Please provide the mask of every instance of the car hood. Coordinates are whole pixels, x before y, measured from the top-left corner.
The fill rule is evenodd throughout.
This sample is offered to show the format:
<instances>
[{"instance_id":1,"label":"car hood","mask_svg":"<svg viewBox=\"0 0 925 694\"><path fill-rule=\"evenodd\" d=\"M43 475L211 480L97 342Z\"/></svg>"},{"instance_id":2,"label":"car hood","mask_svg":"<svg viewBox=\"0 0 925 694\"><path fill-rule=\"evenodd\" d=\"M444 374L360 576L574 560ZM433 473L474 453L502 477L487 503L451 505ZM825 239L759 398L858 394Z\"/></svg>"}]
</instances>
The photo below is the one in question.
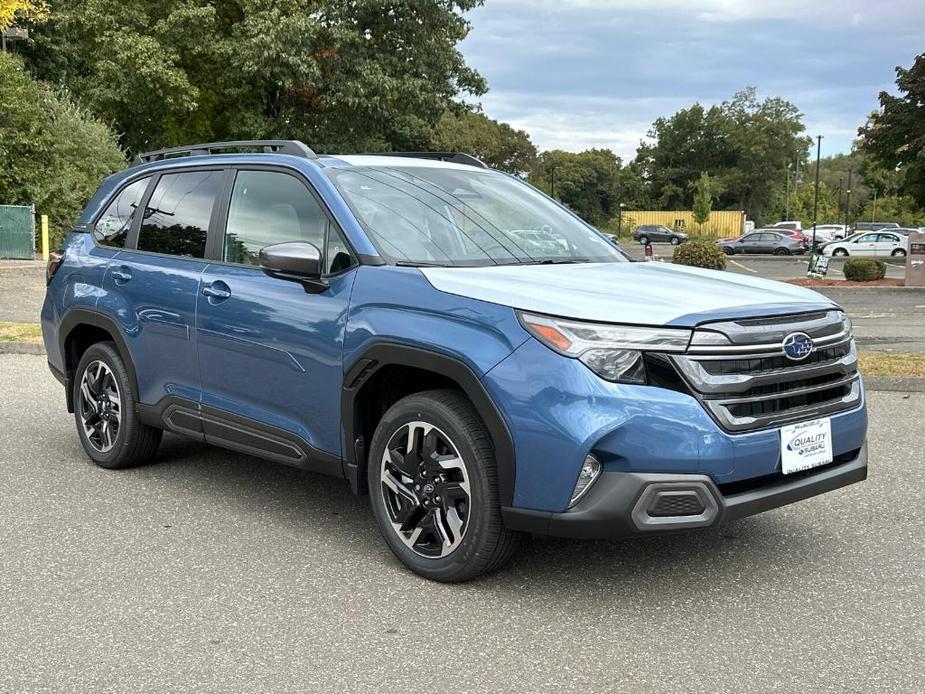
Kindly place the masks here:
<instances>
[{"instance_id":1,"label":"car hood","mask_svg":"<svg viewBox=\"0 0 925 694\"><path fill-rule=\"evenodd\" d=\"M473 268L420 268L428 281L439 291L528 311L592 321L654 325L692 326L705 321L736 317L781 314L830 308L836 305L825 297L811 290L775 281L722 272L656 262L497 266Z\"/></svg>"}]
</instances>

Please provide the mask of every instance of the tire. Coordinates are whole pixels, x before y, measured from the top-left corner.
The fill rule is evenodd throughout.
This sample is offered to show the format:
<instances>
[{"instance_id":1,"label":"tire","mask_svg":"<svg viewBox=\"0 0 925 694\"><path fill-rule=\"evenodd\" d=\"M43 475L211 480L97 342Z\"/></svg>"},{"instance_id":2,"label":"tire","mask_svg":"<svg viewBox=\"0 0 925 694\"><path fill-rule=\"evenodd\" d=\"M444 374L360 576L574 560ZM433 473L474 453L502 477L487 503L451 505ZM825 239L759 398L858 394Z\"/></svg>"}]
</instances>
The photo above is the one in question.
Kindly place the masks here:
<instances>
[{"instance_id":1,"label":"tire","mask_svg":"<svg viewBox=\"0 0 925 694\"><path fill-rule=\"evenodd\" d=\"M791 255L790 251L788 249L784 248L778 248L774 250L774 255L781 256L787 256Z\"/></svg>"},{"instance_id":2,"label":"tire","mask_svg":"<svg viewBox=\"0 0 925 694\"><path fill-rule=\"evenodd\" d=\"M510 559L519 543L521 535L505 528L502 521L494 451L489 434L469 401L456 390L434 390L411 395L394 404L383 416L372 439L369 461L369 485L372 510L387 545L404 565L422 577L441 582L461 582L498 569ZM408 439L414 440L413 452L408 452Z\"/></svg>"},{"instance_id":3,"label":"tire","mask_svg":"<svg viewBox=\"0 0 925 694\"><path fill-rule=\"evenodd\" d=\"M671 237L670 241L671 245L676 246L680 244L681 243L681 239L677 237Z\"/></svg>"},{"instance_id":4,"label":"tire","mask_svg":"<svg viewBox=\"0 0 925 694\"><path fill-rule=\"evenodd\" d=\"M892 258L893 257L905 257L907 254L905 250L903 249L894 249L891 253Z\"/></svg>"},{"instance_id":5,"label":"tire","mask_svg":"<svg viewBox=\"0 0 925 694\"><path fill-rule=\"evenodd\" d=\"M723 247L723 250L726 255L730 256L734 255L735 251L732 247Z\"/></svg>"},{"instance_id":6,"label":"tire","mask_svg":"<svg viewBox=\"0 0 925 694\"><path fill-rule=\"evenodd\" d=\"M84 353L76 370L73 395L75 422L82 445L87 454L98 466L108 469L119 469L137 466L151 459L156 452L162 436L162 430L140 423L136 411L137 398L132 380L113 342L101 342L92 345Z\"/></svg>"},{"instance_id":7,"label":"tire","mask_svg":"<svg viewBox=\"0 0 925 694\"><path fill-rule=\"evenodd\" d=\"M638 239L639 243L643 245L647 245L649 243L649 239L646 235L641 235Z\"/></svg>"},{"instance_id":8,"label":"tire","mask_svg":"<svg viewBox=\"0 0 925 694\"><path fill-rule=\"evenodd\" d=\"M832 255L836 257L847 257L849 254L847 250L842 248L837 248L833 250Z\"/></svg>"}]
</instances>

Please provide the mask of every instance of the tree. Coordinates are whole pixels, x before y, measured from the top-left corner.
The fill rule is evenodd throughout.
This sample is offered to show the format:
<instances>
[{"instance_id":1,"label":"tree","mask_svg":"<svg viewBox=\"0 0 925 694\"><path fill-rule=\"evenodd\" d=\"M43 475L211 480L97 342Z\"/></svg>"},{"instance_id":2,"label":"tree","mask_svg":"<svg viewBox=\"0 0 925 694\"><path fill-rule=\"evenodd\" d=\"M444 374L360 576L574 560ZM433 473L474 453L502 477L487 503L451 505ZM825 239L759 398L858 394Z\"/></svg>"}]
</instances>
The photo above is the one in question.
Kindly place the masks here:
<instances>
[{"instance_id":1,"label":"tree","mask_svg":"<svg viewBox=\"0 0 925 694\"><path fill-rule=\"evenodd\" d=\"M616 216L618 202L616 193L621 165L620 159L610 150L594 149L579 153L551 150L540 154L528 180L537 187L554 196L592 224L603 225Z\"/></svg>"},{"instance_id":2,"label":"tree","mask_svg":"<svg viewBox=\"0 0 925 694\"><path fill-rule=\"evenodd\" d=\"M921 208L911 196L890 195L880 198L872 199L867 202L857 218L858 221L894 221L904 227L912 227L925 226L925 209Z\"/></svg>"},{"instance_id":3,"label":"tree","mask_svg":"<svg viewBox=\"0 0 925 694\"><path fill-rule=\"evenodd\" d=\"M809 139L802 134L804 130L799 110L788 101L778 98L758 99L753 87L734 94L731 100L709 108L696 104L669 117L657 119L649 133L650 142L644 142L638 150L636 161L643 169L645 179L650 182L653 203L662 209L689 209L693 204L694 184L702 172L710 174L716 186L716 207L720 209L744 209L750 217L762 221L777 200L781 199L788 162L806 161Z\"/></svg>"},{"instance_id":4,"label":"tree","mask_svg":"<svg viewBox=\"0 0 925 694\"><path fill-rule=\"evenodd\" d=\"M123 133L123 145L133 151L194 141L266 137L299 138L321 152L424 148L431 143L437 123L452 103L463 95L481 95L487 89L481 76L466 65L457 45L470 31L464 13L480 5L483 0L444 0L384 4L379 0L176 0L51 0L52 22L34 29L35 44L24 51L31 69L41 78L61 85Z\"/></svg>"},{"instance_id":5,"label":"tree","mask_svg":"<svg viewBox=\"0 0 925 694\"><path fill-rule=\"evenodd\" d=\"M713 194L712 189L712 183L709 175L704 171L696 183L692 208L694 221L697 223L701 230L703 226L709 219L712 207Z\"/></svg>"},{"instance_id":6,"label":"tree","mask_svg":"<svg viewBox=\"0 0 925 694\"><path fill-rule=\"evenodd\" d=\"M537 155L536 148L525 131L513 129L510 125L493 120L481 113L465 109L455 112L447 111L438 123L434 138L434 150L459 151L472 154L482 160L491 167L517 174L524 174L532 168Z\"/></svg>"},{"instance_id":7,"label":"tree","mask_svg":"<svg viewBox=\"0 0 925 694\"><path fill-rule=\"evenodd\" d=\"M898 172L901 177L897 192L911 196L919 207L925 207L925 52L917 56L911 68L896 67L897 87L902 96L894 96L882 91L879 98L881 109L870 116L866 125L859 129L861 149L885 169Z\"/></svg>"},{"instance_id":8,"label":"tree","mask_svg":"<svg viewBox=\"0 0 925 694\"><path fill-rule=\"evenodd\" d=\"M0 29L4 29L12 25L15 18L19 18L25 20L43 20L47 15L47 6L45 0L0 0Z\"/></svg>"},{"instance_id":9,"label":"tree","mask_svg":"<svg viewBox=\"0 0 925 694\"><path fill-rule=\"evenodd\" d=\"M113 132L67 98L54 93L49 87L32 79L24 68L20 59L10 54L0 54L0 101L4 106L0 113L0 159L4 164L0 169L0 202L7 204L35 204L38 213L49 214L52 230L52 241L57 243L70 225L74 222L103 177L124 166L125 160Z\"/></svg>"}]
</instances>

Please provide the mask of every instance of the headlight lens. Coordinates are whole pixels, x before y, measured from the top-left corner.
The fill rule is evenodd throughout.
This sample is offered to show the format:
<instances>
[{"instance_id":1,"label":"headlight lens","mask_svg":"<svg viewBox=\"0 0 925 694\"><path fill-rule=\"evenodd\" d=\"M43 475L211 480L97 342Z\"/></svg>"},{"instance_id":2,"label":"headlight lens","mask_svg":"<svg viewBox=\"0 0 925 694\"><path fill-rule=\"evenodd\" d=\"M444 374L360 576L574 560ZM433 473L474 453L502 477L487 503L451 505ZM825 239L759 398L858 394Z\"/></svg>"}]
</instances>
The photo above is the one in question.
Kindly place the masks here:
<instances>
[{"instance_id":1,"label":"headlight lens","mask_svg":"<svg viewBox=\"0 0 925 694\"><path fill-rule=\"evenodd\" d=\"M579 359L600 377L613 382L645 384L646 379L643 355L644 351L665 352L685 352L692 336L691 330L668 328L649 328L610 324L589 323L520 312L519 318L526 329L541 342L561 354Z\"/></svg>"}]
</instances>

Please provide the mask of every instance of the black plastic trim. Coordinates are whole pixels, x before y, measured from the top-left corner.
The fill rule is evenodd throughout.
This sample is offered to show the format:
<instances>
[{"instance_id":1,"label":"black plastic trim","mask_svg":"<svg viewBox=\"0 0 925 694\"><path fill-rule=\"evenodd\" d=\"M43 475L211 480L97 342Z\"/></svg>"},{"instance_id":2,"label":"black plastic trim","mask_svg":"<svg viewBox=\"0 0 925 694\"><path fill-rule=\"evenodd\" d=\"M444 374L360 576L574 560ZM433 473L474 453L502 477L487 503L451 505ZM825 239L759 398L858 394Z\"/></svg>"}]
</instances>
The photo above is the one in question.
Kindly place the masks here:
<instances>
[{"instance_id":1,"label":"black plastic trim","mask_svg":"<svg viewBox=\"0 0 925 694\"><path fill-rule=\"evenodd\" d=\"M66 343L74 329L82 325L88 325L105 330L111 335L124 364L132 380L135 392L138 393L138 382L131 355L121 331L117 323L106 315L94 309L82 308L73 308L66 313L58 325L58 344L59 354L66 370L64 384L66 388L68 412L73 412L73 390L70 386L74 376L73 369L76 369L77 363L72 364L68 369Z\"/></svg>"},{"instance_id":2,"label":"black plastic trim","mask_svg":"<svg viewBox=\"0 0 925 694\"><path fill-rule=\"evenodd\" d=\"M380 342L370 346L355 358L345 372L341 411L346 447L344 474L356 494L365 493L367 443L356 430L358 415L357 398L366 382L385 365L406 366L434 372L455 381L471 401L488 429L495 451L500 498L503 506L510 504L513 498L515 475L515 453L512 435L499 410L474 372L463 362L448 355L398 343Z\"/></svg>"},{"instance_id":3,"label":"black plastic trim","mask_svg":"<svg viewBox=\"0 0 925 694\"><path fill-rule=\"evenodd\" d=\"M866 441L853 459L838 465L821 468L818 472L792 479L785 478L747 492L724 496L708 476L693 474L655 474L620 472L605 472L584 499L568 511L556 513L509 507L502 508L505 524L510 529L537 534L586 539L609 539L633 535L717 525L786 505L867 479L868 455ZM715 509L708 508L698 516L657 517L654 524L651 517L641 519L653 494L660 489L697 489L716 503Z\"/></svg>"},{"instance_id":4,"label":"black plastic trim","mask_svg":"<svg viewBox=\"0 0 925 694\"><path fill-rule=\"evenodd\" d=\"M167 396L155 405L138 404L139 419L146 424L191 437L204 442L310 471L343 478L343 465L340 456L321 451L294 433L248 418L177 396Z\"/></svg>"},{"instance_id":5,"label":"black plastic trim","mask_svg":"<svg viewBox=\"0 0 925 694\"><path fill-rule=\"evenodd\" d=\"M140 153L134 159L133 166L156 161L177 158L169 155L200 156L212 155L214 150L237 149L244 149L249 148L260 149L265 153L271 153L284 154L309 159L317 159L317 154L301 141L295 140L241 140L235 141L212 142L173 147Z\"/></svg>"}]
</instances>

